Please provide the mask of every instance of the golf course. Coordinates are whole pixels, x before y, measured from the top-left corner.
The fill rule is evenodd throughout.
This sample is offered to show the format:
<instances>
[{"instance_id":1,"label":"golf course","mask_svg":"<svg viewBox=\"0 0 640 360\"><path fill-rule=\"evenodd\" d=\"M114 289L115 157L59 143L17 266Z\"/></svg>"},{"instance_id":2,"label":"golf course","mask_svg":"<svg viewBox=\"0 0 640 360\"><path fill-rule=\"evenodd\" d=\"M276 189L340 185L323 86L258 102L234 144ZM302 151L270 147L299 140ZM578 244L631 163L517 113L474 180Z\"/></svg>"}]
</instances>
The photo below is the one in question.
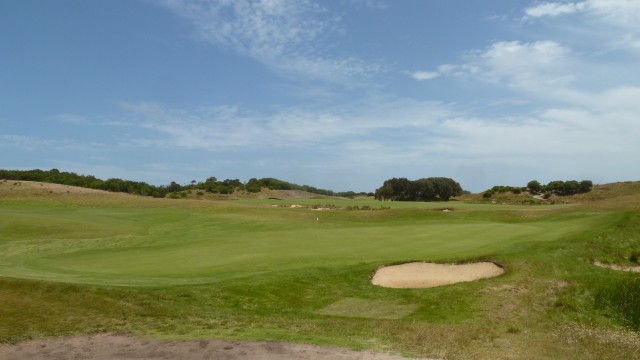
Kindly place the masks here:
<instances>
[{"instance_id":1,"label":"golf course","mask_svg":"<svg viewBox=\"0 0 640 360\"><path fill-rule=\"evenodd\" d=\"M640 250L640 182L597 185L591 192L531 205L482 200L481 196L433 202L376 201L371 198L310 197L221 200L157 198L25 181L0 180L0 354L30 341L118 333L149 341L276 341L292 345L307 344L363 351L413 358L448 359L640 359L640 274L619 269L636 267ZM494 263L504 271L498 276L427 288L389 288L371 283L378 268L412 262L446 264Z\"/></svg>"}]
</instances>

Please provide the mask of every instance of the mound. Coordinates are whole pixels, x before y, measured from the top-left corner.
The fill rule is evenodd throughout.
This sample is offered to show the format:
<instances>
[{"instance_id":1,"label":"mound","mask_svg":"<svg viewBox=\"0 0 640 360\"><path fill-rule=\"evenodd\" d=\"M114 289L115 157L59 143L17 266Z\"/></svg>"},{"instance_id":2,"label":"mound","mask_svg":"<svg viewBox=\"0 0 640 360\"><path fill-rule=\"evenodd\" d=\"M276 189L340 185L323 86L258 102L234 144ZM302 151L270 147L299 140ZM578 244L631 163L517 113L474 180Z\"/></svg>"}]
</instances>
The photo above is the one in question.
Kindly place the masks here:
<instances>
[{"instance_id":1,"label":"mound","mask_svg":"<svg viewBox=\"0 0 640 360\"><path fill-rule=\"evenodd\" d=\"M487 262L464 264L442 264L418 262L397 265L380 268L375 274L372 279L372 284L384 287L393 288L427 288L464 282L499 276L505 272L503 268L491 262Z\"/></svg>"}]
</instances>

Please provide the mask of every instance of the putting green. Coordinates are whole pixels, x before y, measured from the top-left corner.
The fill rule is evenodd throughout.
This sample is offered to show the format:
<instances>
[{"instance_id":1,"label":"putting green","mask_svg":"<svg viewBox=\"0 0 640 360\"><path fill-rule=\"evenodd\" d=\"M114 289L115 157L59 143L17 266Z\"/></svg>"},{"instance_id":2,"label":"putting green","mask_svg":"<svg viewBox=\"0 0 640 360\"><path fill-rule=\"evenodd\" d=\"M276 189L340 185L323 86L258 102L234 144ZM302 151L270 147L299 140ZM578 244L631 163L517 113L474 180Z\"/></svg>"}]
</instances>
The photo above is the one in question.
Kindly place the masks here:
<instances>
[{"instance_id":1,"label":"putting green","mask_svg":"<svg viewBox=\"0 0 640 360\"><path fill-rule=\"evenodd\" d=\"M431 211L413 210L358 212L337 211L320 215L312 210L294 209L268 209L244 205L235 208L209 209L129 209L79 208L4 208L1 213L11 226L2 229L7 240L0 243L0 274L6 276L109 285L137 285L148 286L207 283L236 278L314 267L349 266L355 264L380 264L389 262L419 260L451 260L485 256L524 243L556 240L573 231L583 228L588 220L575 218L562 221L508 222L475 217L472 212L458 218Z\"/></svg>"}]
</instances>

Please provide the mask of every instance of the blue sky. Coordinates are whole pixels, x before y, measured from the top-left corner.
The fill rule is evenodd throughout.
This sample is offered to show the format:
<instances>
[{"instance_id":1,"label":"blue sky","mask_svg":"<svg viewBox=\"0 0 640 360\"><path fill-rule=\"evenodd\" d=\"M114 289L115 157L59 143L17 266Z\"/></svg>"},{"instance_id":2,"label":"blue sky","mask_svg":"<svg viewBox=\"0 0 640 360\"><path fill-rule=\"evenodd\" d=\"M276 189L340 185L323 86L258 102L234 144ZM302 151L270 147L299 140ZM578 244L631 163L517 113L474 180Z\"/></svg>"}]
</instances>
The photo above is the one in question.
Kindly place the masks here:
<instances>
[{"instance_id":1,"label":"blue sky","mask_svg":"<svg viewBox=\"0 0 640 360\"><path fill-rule=\"evenodd\" d=\"M524 185L529 181L590 179L597 183L640 179L640 0L533 1L497 0L480 1L288 0L113 0L10 0L0 2L0 169L55 168L103 178L116 177L162 185L174 181L185 183L210 177L247 179L269 177L339 191L373 191L389 178L451 177L475 193L496 185Z\"/></svg>"}]
</instances>

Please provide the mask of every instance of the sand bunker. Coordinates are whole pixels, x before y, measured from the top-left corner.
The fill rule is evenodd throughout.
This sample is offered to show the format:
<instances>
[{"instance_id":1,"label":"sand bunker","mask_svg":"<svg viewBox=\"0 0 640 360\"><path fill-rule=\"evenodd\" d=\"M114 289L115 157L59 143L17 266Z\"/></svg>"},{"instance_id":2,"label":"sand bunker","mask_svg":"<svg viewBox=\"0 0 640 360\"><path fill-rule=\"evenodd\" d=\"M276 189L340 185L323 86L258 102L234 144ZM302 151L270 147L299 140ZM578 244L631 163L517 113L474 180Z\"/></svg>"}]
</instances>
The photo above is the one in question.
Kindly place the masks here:
<instances>
[{"instance_id":1,"label":"sand bunker","mask_svg":"<svg viewBox=\"0 0 640 360\"><path fill-rule=\"evenodd\" d=\"M498 276L504 273L504 269L500 266L491 262L486 262L463 264L442 264L418 262L404 264L380 268L375 274L372 279L372 283L379 286L391 288L427 288L458 283L471 281Z\"/></svg>"}]
</instances>

